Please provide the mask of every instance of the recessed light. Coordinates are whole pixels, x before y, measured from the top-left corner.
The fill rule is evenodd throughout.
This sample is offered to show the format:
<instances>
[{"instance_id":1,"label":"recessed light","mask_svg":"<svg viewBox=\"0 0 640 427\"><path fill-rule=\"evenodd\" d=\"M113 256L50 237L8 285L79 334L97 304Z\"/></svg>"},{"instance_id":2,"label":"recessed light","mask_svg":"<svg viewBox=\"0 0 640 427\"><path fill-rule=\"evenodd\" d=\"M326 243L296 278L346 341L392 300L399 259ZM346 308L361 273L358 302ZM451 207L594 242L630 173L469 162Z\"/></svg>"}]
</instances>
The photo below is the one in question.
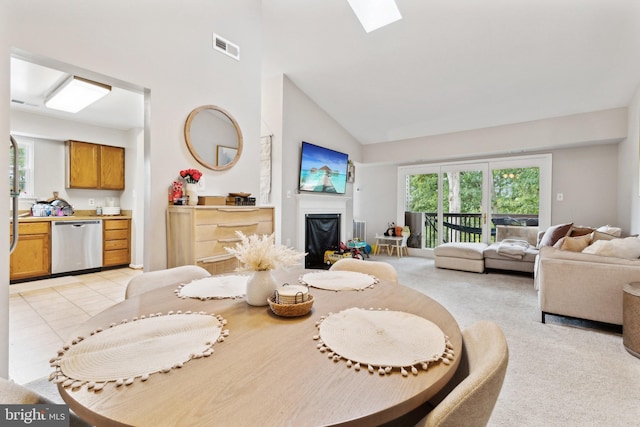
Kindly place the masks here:
<instances>
[{"instance_id":1,"label":"recessed light","mask_svg":"<svg viewBox=\"0 0 640 427\"><path fill-rule=\"evenodd\" d=\"M111 91L111 86L75 76L71 76L66 80L48 96L44 104L48 108L74 113L78 112L107 94Z\"/></svg>"}]
</instances>

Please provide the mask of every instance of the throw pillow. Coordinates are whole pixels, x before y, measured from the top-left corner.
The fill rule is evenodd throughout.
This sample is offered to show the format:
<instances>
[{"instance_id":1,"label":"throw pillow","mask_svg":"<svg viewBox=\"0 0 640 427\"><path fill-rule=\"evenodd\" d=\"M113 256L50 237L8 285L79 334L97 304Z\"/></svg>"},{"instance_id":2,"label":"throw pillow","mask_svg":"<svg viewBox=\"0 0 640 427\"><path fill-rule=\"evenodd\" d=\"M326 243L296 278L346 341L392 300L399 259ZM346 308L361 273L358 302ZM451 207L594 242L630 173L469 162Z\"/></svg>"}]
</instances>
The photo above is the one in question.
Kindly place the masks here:
<instances>
[{"instance_id":1,"label":"throw pillow","mask_svg":"<svg viewBox=\"0 0 640 427\"><path fill-rule=\"evenodd\" d=\"M582 251L584 253L628 259L636 259L640 258L640 239L636 237L629 237L625 238L622 238L610 240L600 240L593 243Z\"/></svg>"},{"instance_id":2,"label":"throw pillow","mask_svg":"<svg viewBox=\"0 0 640 427\"><path fill-rule=\"evenodd\" d=\"M553 246L559 240L563 237L567 236L571 229L573 223L567 223L565 224L561 224L549 227L545 232L539 244L539 248L546 246Z\"/></svg>"},{"instance_id":3,"label":"throw pillow","mask_svg":"<svg viewBox=\"0 0 640 427\"><path fill-rule=\"evenodd\" d=\"M591 242L591 234L587 234L576 237L569 237L569 236L561 238L554 246L555 247L564 250L575 252L582 252Z\"/></svg>"},{"instance_id":4,"label":"throw pillow","mask_svg":"<svg viewBox=\"0 0 640 427\"><path fill-rule=\"evenodd\" d=\"M611 240L619 238L613 235L596 230L596 231L593 232L592 239L592 243L601 240Z\"/></svg>"},{"instance_id":5,"label":"throw pillow","mask_svg":"<svg viewBox=\"0 0 640 427\"><path fill-rule=\"evenodd\" d=\"M605 225L598 228L597 231L598 231L612 235L616 237L620 237L621 235L621 228L619 227L614 227L609 225Z\"/></svg>"},{"instance_id":6,"label":"throw pillow","mask_svg":"<svg viewBox=\"0 0 640 427\"><path fill-rule=\"evenodd\" d=\"M590 227L580 226L574 226L576 225L572 226L569 236L570 235L571 237L575 237L592 234L591 233L596 230L595 229Z\"/></svg>"}]
</instances>

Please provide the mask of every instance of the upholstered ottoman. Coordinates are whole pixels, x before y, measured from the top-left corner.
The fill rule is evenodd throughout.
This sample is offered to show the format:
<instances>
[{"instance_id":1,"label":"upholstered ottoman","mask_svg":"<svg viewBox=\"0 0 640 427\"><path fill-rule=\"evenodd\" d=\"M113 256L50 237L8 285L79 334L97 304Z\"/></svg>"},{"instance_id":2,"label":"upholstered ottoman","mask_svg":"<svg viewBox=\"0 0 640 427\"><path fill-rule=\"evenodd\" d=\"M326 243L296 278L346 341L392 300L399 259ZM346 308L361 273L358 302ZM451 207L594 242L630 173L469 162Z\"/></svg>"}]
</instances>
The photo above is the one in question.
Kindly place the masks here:
<instances>
[{"instance_id":1,"label":"upholstered ottoman","mask_svg":"<svg viewBox=\"0 0 640 427\"><path fill-rule=\"evenodd\" d=\"M535 259L539 252L539 250L533 246L530 246L524 250L522 257L505 255L500 253L500 243L494 243L485 248L483 252L485 261L485 268L490 269L495 269L506 270L530 273L534 273Z\"/></svg>"},{"instance_id":2,"label":"upholstered ottoman","mask_svg":"<svg viewBox=\"0 0 640 427\"><path fill-rule=\"evenodd\" d=\"M487 245L483 243L456 242L442 244L434 249L435 266L441 268L459 270L472 272L483 273L485 268L483 252Z\"/></svg>"}]
</instances>

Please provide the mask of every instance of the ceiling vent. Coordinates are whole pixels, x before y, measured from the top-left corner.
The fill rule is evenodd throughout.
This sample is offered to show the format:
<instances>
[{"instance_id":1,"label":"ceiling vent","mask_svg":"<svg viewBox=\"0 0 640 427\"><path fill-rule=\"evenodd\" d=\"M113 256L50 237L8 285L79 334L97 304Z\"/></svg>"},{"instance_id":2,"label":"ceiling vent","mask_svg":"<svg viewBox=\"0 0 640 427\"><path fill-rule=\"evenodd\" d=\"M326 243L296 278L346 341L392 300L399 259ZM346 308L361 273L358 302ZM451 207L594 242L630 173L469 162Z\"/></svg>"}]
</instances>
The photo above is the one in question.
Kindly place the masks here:
<instances>
[{"instance_id":1,"label":"ceiling vent","mask_svg":"<svg viewBox=\"0 0 640 427\"><path fill-rule=\"evenodd\" d=\"M29 106L32 107L38 107L39 105L35 103L25 101L17 99L11 99L11 102L16 104Z\"/></svg>"},{"instance_id":2,"label":"ceiling vent","mask_svg":"<svg viewBox=\"0 0 640 427\"><path fill-rule=\"evenodd\" d=\"M239 46L234 44L214 33L213 36L213 48L239 61L240 57L240 51Z\"/></svg>"}]
</instances>

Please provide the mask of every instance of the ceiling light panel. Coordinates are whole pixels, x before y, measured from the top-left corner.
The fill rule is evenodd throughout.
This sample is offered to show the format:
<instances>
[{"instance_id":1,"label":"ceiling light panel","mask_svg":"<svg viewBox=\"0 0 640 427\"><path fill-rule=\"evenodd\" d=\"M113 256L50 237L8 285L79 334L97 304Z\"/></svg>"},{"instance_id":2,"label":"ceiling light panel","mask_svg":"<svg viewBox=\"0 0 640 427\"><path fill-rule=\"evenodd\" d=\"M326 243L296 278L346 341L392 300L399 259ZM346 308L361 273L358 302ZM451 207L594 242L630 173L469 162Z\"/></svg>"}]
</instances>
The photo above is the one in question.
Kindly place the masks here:
<instances>
[{"instance_id":1,"label":"ceiling light panel","mask_svg":"<svg viewBox=\"0 0 640 427\"><path fill-rule=\"evenodd\" d=\"M71 76L60 85L45 101L45 106L48 108L74 113L76 113L103 97L111 91L111 86L85 79L75 76Z\"/></svg>"},{"instance_id":2,"label":"ceiling light panel","mask_svg":"<svg viewBox=\"0 0 640 427\"><path fill-rule=\"evenodd\" d=\"M401 19L403 19L394 0L347 0L366 32L368 33Z\"/></svg>"}]
</instances>

